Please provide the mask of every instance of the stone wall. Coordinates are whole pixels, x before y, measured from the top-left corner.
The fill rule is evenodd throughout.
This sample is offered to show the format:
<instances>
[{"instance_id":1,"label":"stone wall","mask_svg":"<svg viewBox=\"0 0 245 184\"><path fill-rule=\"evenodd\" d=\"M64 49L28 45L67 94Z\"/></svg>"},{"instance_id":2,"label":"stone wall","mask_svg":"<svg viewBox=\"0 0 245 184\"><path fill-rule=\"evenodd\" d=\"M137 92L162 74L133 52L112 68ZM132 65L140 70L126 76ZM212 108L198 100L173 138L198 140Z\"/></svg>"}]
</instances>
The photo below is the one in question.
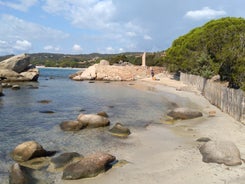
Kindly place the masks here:
<instances>
[{"instance_id":1,"label":"stone wall","mask_svg":"<svg viewBox=\"0 0 245 184\"><path fill-rule=\"evenodd\" d=\"M208 99L210 103L218 107L224 112L230 115L236 119L237 120L243 122L241 123L245 123L245 95L244 91L229 88L225 85L219 82L216 82L212 80L208 80L203 78L199 76L182 73L181 72L180 80L186 84L196 88L198 90L202 93L204 97Z\"/></svg>"}]
</instances>

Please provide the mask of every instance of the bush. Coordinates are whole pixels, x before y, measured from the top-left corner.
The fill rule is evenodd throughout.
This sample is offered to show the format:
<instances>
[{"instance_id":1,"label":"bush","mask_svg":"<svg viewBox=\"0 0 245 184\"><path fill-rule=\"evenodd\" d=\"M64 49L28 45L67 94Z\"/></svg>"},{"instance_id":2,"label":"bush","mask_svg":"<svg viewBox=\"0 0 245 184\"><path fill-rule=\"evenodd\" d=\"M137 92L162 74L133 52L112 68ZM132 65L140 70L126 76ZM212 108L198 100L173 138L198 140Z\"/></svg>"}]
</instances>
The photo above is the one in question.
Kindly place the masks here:
<instances>
[{"instance_id":1,"label":"bush","mask_svg":"<svg viewBox=\"0 0 245 184\"><path fill-rule=\"evenodd\" d=\"M229 86L235 88L244 88L245 78L245 19L241 18L228 17L216 20L212 20L201 27L196 28L192 30L187 34L176 39L171 46L166 52L166 56L163 61L164 63L170 71L180 71L201 76L208 78L218 74L221 76L221 80L225 80L229 82Z\"/></svg>"}]
</instances>

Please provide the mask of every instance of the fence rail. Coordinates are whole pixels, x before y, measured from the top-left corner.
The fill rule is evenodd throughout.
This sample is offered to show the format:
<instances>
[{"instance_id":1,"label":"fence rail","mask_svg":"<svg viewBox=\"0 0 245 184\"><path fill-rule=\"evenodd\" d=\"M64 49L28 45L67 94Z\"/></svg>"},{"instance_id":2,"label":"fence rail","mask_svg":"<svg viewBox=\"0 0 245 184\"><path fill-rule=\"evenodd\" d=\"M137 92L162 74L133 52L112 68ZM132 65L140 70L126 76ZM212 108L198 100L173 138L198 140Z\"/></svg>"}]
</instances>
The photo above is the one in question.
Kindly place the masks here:
<instances>
[{"instance_id":1,"label":"fence rail","mask_svg":"<svg viewBox=\"0 0 245 184\"><path fill-rule=\"evenodd\" d=\"M208 99L210 103L218 107L224 112L230 115L240 122L245 123L245 95L244 91L235 89L228 88L220 83L198 76L189 74L181 73L180 78L181 81L189 85L194 87L201 92L204 96L204 97Z\"/></svg>"}]
</instances>

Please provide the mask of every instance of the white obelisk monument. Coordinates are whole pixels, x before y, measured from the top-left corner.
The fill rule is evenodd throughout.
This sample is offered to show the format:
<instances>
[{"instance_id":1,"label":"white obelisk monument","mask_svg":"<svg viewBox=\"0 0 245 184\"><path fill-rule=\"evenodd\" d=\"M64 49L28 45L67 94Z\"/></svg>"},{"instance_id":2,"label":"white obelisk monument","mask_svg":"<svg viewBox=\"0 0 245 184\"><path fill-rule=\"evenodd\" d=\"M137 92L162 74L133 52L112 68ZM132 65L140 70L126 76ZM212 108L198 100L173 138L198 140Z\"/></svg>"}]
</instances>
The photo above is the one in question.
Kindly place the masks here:
<instances>
[{"instance_id":1,"label":"white obelisk monument","mask_svg":"<svg viewBox=\"0 0 245 184\"><path fill-rule=\"evenodd\" d=\"M146 66L146 52L144 52L142 56L142 66Z\"/></svg>"}]
</instances>

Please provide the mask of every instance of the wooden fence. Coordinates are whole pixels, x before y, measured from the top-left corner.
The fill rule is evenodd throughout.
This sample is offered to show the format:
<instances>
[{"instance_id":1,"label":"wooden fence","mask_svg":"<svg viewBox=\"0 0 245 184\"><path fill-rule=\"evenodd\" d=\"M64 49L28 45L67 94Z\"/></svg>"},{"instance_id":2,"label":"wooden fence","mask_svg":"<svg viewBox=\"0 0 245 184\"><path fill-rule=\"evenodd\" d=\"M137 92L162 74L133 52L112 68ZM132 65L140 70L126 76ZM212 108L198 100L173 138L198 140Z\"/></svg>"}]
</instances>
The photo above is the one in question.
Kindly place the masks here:
<instances>
[{"instance_id":1,"label":"wooden fence","mask_svg":"<svg viewBox=\"0 0 245 184\"><path fill-rule=\"evenodd\" d=\"M230 115L240 122L245 123L245 92L239 89L238 90L229 88L222 84L221 83L210 80L208 80L202 77L194 75L189 74L181 73L180 78L180 80L188 85L194 87L202 93L204 97L208 99L210 103L218 107L224 112Z\"/></svg>"}]
</instances>

